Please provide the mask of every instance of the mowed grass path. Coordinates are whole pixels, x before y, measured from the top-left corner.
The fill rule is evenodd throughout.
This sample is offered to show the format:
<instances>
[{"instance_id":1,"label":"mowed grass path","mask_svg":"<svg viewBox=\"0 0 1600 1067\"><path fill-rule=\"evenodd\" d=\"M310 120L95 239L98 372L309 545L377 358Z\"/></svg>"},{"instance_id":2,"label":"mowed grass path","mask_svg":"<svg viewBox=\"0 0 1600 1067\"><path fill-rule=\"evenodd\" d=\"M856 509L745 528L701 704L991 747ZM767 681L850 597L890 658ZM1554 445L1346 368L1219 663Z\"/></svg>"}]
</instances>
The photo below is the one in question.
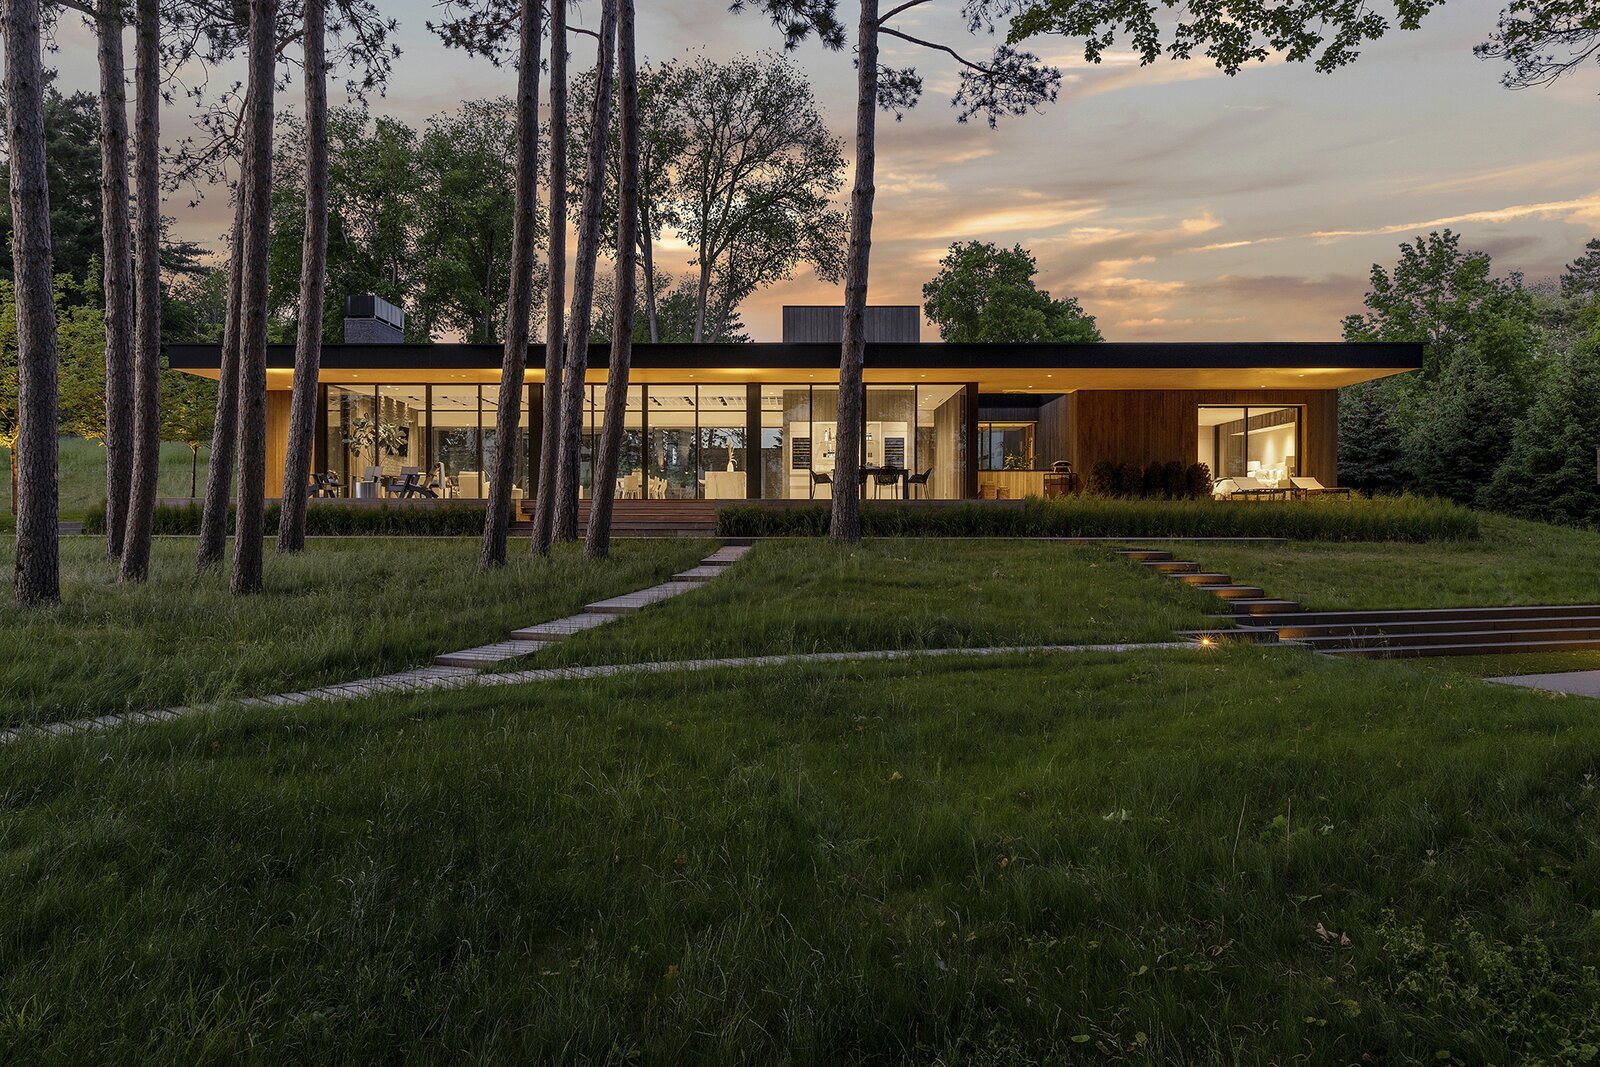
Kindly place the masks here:
<instances>
[{"instance_id":1,"label":"mowed grass path","mask_svg":"<svg viewBox=\"0 0 1600 1067\"><path fill-rule=\"evenodd\" d=\"M1220 543L1185 547L1184 554L1207 568L1229 573L1239 580L1262 585L1270 595L1298 600L1313 610L1409 608L1541 604L1600 603L1600 533L1525 521L1485 513L1480 515L1481 540L1421 544L1296 542L1280 545L1246 546Z\"/></svg>"},{"instance_id":2,"label":"mowed grass path","mask_svg":"<svg viewBox=\"0 0 1600 1067\"><path fill-rule=\"evenodd\" d=\"M761 541L727 577L618 623L578 636L536 656L534 663L602 663L809 652L1173 640L1174 630L1204 626L1206 613L1217 610L1214 599L1140 569L1108 548L1022 540L871 539L847 548L821 538Z\"/></svg>"},{"instance_id":3,"label":"mowed grass path","mask_svg":"<svg viewBox=\"0 0 1600 1067\"><path fill-rule=\"evenodd\" d=\"M362 678L429 662L438 653L504 638L512 628L571 614L587 602L650 585L695 562L715 546L709 541L618 541L609 563L587 563L576 546L560 548L549 560L528 558L526 540L514 541L508 567L492 573L478 572L476 539L316 538L299 557L277 557L268 545L265 595L238 598L228 593L226 572L196 575L193 538L156 538L149 583L120 588L100 538L70 537L63 539L63 600L59 606L22 610L8 600L0 606L0 726L299 689L315 684ZM0 540L0 571L10 573L14 544Z\"/></svg>"},{"instance_id":4,"label":"mowed grass path","mask_svg":"<svg viewBox=\"0 0 1600 1067\"><path fill-rule=\"evenodd\" d=\"M1336 662L1286 650L1244 649L671 675L474 691L205 719L0 750L0 1044L16 1062L798 1063L1555 1063L1565 1044L1600 1040L1600 879L1600 725L1590 704L1441 678L1397 664Z\"/></svg>"}]
</instances>

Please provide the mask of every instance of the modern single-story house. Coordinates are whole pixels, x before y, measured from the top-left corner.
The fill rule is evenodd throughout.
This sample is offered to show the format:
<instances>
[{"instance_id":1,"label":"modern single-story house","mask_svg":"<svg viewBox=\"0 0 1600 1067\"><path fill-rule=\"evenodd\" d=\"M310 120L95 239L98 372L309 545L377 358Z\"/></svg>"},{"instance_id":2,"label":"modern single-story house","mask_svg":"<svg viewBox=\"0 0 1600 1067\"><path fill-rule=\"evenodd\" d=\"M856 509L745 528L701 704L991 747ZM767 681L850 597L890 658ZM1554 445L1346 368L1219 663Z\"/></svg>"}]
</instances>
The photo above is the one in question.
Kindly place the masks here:
<instances>
[{"instance_id":1,"label":"modern single-story house","mask_svg":"<svg viewBox=\"0 0 1600 1067\"><path fill-rule=\"evenodd\" d=\"M1420 367L1422 346L1410 344L1252 343L922 344L917 307L871 308L865 366L864 466L928 476L907 487L905 479L874 480L866 494L951 499L1043 495L1051 467L1064 460L1082 475L1096 463L1205 462L1218 479L1256 473L1267 484L1299 474L1336 486L1338 388ZM618 495L625 499L793 499L828 496L835 457L839 308L785 308L782 343L635 345ZM313 467L341 495L379 497L413 471L445 498L482 498L495 449L501 353L500 345L403 343L403 313L370 295L347 300L345 343L324 346ZM279 495L294 354L293 345L268 348L268 493ZM529 494L541 433L543 348L536 344L530 355L518 449L516 496ZM586 388L584 474L587 479L601 421L609 346L592 346ZM173 368L216 378L221 354L216 345L172 345L168 357Z\"/></svg>"}]
</instances>

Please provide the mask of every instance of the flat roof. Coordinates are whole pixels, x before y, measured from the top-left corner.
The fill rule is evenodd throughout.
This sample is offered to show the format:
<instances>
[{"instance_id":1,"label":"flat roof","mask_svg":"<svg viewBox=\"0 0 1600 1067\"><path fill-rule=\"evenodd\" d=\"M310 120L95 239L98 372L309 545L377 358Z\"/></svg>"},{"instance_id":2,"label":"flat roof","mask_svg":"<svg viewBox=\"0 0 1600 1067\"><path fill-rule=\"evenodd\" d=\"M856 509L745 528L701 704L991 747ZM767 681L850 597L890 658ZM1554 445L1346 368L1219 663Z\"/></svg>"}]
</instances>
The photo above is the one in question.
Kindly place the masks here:
<instances>
[{"instance_id":1,"label":"flat roof","mask_svg":"<svg viewBox=\"0 0 1600 1067\"><path fill-rule=\"evenodd\" d=\"M987 391L1161 388L1331 388L1420 368L1423 345L1405 343L1289 342L1105 342L1081 344L868 343L864 371L868 382L975 381ZM631 377L639 382L711 381L806 382L838 370L838 344L634 344ZM499 344L432 343L424 344L324 344L321 379L330 382L498 382L503 353ZM221 350L214 344L170 344L167 349L170 367L215 378ZM286 388L294 362L295 345L268 345L269 386ZM587 378L602 381L609 358L609 344L590 346ZM542 380L543 345L530 346L529 381ZM1159 381L1149 381L1148 372L1161 372Z\"/></svg>"}]
</instances>

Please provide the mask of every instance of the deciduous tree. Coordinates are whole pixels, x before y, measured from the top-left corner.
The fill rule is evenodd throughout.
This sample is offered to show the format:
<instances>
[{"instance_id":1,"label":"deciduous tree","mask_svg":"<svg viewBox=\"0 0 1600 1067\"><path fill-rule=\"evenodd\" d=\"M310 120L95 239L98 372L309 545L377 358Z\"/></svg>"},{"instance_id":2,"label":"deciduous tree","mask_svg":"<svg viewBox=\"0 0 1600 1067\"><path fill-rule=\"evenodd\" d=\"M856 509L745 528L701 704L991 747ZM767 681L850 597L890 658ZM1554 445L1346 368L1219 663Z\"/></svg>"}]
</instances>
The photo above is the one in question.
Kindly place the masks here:
<instances>
[{"instance_id":1,"label":"deciduous tree","mask_svg":"<svg viewBox=\"0 0 1600 1067\"><path fill-rule=\"evenodd\" d=\"M1514 0L1501 12L1490 40L1476 47L1475 52L1480 58L1502 60L1509 64L1501 81L1509 88L1523 88L1551 84L1563 76L1600 58L1600 6L1593 0Z\"/></svg>"},{"instance_id":2,"label":"deciduous tree","mask_svg":"<svg viewBox=\"0 0 1600 1067\"><path fill-rule=\"evenodd\" d=\"M1078 343L1102 341L1093 316L1086 314L1074 298L1052 298L1049 292L1038 289L1034 279L1038 269L1034 256L1020 245L1005 250L985 241L954 242L941 262L940 271L923 288L925 314L940 330L942 340L957 343Z\"/></svg>"}]
</instances>

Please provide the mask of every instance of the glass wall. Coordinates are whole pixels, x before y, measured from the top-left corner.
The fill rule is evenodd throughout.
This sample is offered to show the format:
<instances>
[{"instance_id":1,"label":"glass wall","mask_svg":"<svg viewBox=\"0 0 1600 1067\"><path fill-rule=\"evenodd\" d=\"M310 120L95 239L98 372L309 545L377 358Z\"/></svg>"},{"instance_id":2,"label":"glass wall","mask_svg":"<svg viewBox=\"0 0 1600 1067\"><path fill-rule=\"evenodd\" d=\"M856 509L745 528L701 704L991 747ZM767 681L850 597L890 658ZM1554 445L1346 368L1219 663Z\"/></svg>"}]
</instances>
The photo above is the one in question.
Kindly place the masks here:
<instances>
[{"instance_id":1,"label":"glass wall","mask_svg":"<svg viewBox=\"0 0 1600 1067\"><path fill-rule=\"evenodd\" d=\"M1252 476L1268 487L1275 487L1300 473L1300 408L1293 406L1256 407L1202 406L1199 411L1198 459L1210 468L1215 480Z\"/></svg>"},{"instance_id":2,"label":"glass wall","mask_svg":"<svg viewBox=\"0 0 1600 1067\"><path fill-rule=\"evenodd\" d=\"M1035 438L1037 422L981 422L978 427L978 458L980 470L1033 470L1036 464Z\"/></svg>"},{"instance_id":3,"label":"glass wall","mask_svg":"<svg viewBox=\"0 0 1600 1067\"><path fill-rule=\"evenodd\" d=\"M751 464L758 469L761 496L776 499L829 498L837 457L838 387L776 384L758 386L759 412L748 410L752 390L746 384L630 386L616 489L619 499L744 499L749 492ZM402 385L364 386L325 385L319 444L324 465L317 473L338 477L334 495L382 498L394 494L410 473L444 499L484 499L497 449L497 385ZM965 494L967 451L964 384L926 386L874 385L866 387L862 465L870 473L864 491L868 498L958 498ZM580 464L582 495L591 494L594 459L603 422L604 385L586 386ZM516 442L514 500L530 497L536 472L530 470L530 411L525 398Z\"/></svg>"}]
</instances>

